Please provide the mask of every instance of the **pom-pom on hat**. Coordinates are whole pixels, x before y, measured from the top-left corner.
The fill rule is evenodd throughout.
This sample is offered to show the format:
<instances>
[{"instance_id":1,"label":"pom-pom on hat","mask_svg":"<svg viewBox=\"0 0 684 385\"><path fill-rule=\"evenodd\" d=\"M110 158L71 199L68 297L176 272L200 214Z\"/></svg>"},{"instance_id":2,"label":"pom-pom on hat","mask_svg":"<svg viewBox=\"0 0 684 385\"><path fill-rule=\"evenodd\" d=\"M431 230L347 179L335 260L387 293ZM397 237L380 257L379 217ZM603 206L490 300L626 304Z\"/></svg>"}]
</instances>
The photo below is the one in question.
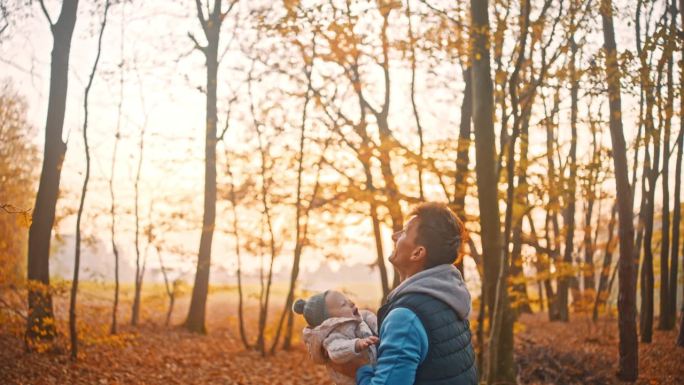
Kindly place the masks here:
<instances>
[{"instance_id":1,"label":"pom-pom on hat","mask_svg":"<svg viewBox=\"0 0 684 385\"><path fill-rule=\"evenodd\" d=\"M310 327L316 327L328 318L326 307L325 298L328 292L329 291L325 291L309 298L308 300L300 299L294 302L292 309L295 313L303 315Z\"/></svg>"}]
</instances>

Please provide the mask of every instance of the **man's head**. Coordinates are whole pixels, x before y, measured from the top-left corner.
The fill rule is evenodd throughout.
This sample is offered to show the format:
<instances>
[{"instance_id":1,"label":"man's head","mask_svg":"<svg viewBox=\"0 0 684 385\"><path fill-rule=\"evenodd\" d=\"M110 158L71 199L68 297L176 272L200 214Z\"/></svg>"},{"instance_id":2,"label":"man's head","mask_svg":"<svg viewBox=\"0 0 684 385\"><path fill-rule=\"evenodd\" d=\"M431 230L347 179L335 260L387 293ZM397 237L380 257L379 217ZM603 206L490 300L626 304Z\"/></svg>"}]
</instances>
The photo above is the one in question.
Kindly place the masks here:
<instances>
[{"instance_id":1,"label":"man's head","mask_svg":"<svg viewBox=\"0 0 684 385\"><path fill-rule=\"evenodd\" d=\"M397 269L404 279L420 271L444 264L453 264L457 259L465 233L463 224L445 204L433 202L427 202L417 206L410 212L408 221L402 230L393 234L392 238L395 242L395 248L389 260Z\"/></svg>"}]
</instances>

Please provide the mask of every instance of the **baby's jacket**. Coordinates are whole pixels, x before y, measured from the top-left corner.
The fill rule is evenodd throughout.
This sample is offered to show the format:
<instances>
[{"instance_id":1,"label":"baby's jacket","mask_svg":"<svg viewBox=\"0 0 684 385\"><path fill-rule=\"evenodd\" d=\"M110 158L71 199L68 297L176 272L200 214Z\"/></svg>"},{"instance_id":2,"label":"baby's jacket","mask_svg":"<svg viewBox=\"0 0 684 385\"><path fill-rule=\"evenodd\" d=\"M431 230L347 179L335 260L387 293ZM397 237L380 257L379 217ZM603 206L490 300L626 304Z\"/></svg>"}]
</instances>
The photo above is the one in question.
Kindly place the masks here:
<instances>
[{"instance_id":1,"label":"baby's jacket","mask_svg":"<svg viewBox=\"0 0 684 385\"><path fill-rule=\"evenodd\" d=\"M355 379L344 375L332 369L328 363L332 362L342 364L356 358L367 358L371 365L375 365L377 361L377 350L374 344L366 350L355 352L356 339L377 336L377 318L375 314L366 310L360 310L360 319L353 317L338 317L326 319L321 325L314 328L308 326L303 329L303 338L313 361L318 364L326 364L332 379L337 385L352 385L356 383Z\"/></svg>"}]
</instances>

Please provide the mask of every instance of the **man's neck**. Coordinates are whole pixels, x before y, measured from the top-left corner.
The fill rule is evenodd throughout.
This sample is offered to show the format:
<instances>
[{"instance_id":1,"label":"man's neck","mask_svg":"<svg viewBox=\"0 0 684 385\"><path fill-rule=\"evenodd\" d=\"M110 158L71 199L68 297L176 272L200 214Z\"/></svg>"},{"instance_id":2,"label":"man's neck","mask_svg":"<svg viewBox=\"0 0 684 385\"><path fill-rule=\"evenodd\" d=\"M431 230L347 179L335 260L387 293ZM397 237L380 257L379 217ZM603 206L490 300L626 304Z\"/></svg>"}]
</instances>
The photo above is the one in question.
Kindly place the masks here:
<instances>
[{"instance_id":1,"label":"man's neck","mask_svg":"<svg viewBox=\"0 0 684 385\"><path fill-rule=\"evenodd\" d=\"M400 271L399 274L400 279L400 283L405 281L405 280L418 273L424 270L422 266L420 267L415 266L417 267L412 267L404 271Z\"/></svg>"}]
</instances>

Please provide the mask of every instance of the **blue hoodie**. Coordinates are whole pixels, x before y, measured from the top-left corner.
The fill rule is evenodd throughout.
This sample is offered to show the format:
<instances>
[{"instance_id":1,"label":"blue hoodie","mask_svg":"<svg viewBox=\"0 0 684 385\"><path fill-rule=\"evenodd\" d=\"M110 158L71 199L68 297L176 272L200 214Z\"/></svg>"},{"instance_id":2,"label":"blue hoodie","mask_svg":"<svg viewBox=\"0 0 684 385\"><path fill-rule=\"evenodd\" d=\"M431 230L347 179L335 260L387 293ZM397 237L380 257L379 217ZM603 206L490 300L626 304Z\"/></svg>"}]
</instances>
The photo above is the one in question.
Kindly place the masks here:
<instances>
[{"instance_id":1,"label":"blue hoodie","mask_svg":"<svg viewBox=\"0 0 684 385\"><path fill-rule=\"evenodd\" d=\"M362 367L357 371L356 380L358 385L410 385L414 383L416 371L419 365L425 360L429 348L427 334L421 322L415 313L405 308L396 308L389 313L382 324L380 331L380 343L378 351L378 361L375 367L368 365ZM440 265L415 274L404 281L388 295L388 302L400 294L414 293L427 294L444 302L452 308L461 319L467 319L471 306L471 298L460 273L454 265Z\"/></svg>"}]
</instances>

